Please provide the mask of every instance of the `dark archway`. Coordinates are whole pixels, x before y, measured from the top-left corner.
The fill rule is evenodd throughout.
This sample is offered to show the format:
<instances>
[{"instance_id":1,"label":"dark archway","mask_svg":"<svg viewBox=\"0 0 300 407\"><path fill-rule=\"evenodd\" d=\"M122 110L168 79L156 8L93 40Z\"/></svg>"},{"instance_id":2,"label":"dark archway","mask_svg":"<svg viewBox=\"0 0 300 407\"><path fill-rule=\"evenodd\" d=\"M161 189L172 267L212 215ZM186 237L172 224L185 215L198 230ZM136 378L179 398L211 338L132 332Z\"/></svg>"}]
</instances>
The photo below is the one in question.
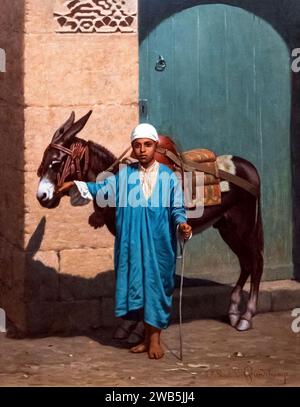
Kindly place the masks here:
<instances>
[{"instance_id":1,"label":"dark archway","mask_svg":"<svg viewBox=\"0 0 300 407\"><path fill-rule=\"evenodd\" d=\"M226 0L222 1L210 0L187 0L183 1L177 0L151 0L151 8L148 0L139 0L139 36L140 42L162 21L174 14L183 10L197 5L218 4L228 5L241 8L263 19L271 25L279 34L284 40L290 50L300 47L300 4L298 0ZM300 74L292 73L292 85L291 141L292 183L293 199L293 251L294 273L295 279L300 281L300 153L300 114Z\"/></svg>"},{"instance_id":2,"label":"dark archway","mask_svg":"<svg viewBox=\"0 0 300 407\"><path fill-rule=\"evenodd\" d=\"M298 0L225 0L221 1L211 0L166 0L162 1L158 0L151 0L151 7L149 7L149 1L145 0L139 0L139 26L140 42L144 39L147 34L151 30L162 21L173 14L196 5L215 4L223 4L238 7L250 12L267 21L283 38L290 49L297 47L297 41L299 46L300 32L300 4Z\"/></svg>"}]
</instances>

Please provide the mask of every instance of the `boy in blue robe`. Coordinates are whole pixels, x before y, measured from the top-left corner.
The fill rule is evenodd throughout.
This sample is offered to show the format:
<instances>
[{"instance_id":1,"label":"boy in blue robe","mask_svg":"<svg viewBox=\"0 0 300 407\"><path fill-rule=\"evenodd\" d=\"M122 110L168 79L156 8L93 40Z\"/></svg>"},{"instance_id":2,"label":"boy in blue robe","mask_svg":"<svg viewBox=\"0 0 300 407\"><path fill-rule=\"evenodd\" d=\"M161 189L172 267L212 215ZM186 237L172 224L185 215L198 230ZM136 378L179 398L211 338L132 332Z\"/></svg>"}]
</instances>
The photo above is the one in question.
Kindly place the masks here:
<instances>
[{"instance_id":1,"label":"boy in blue robe","mask_svg":"<svg viewBox=\"0 0 300 407\"><path fill-rule=\"evenodd\" d=\"M148 124L141 124L132 131L131 141L133 150L138 162L121 168L117 175L112 175L100 182L86 182L76 181L66 182L59 190L60 192L75 187L81 196L87 199L96 199L99 206L112 205L116 207L116 234L114 250L114 258L116 277L115 313L117 317L123 317L133 311L142 310L145 329L145 338L142 343L131 348L131 352L136 353L148 352L149 358L154 359L160 359L164 353L160 340L161 330L167 328L170 318L174 285L176 262L176 228L178 227L185 241L191 237L191 226L187 224L187 219L184 207L183 195L180 183L176 175L165 165L157 162L154 157L159 138L156 129Z\"/></svg>"}]
</instances>

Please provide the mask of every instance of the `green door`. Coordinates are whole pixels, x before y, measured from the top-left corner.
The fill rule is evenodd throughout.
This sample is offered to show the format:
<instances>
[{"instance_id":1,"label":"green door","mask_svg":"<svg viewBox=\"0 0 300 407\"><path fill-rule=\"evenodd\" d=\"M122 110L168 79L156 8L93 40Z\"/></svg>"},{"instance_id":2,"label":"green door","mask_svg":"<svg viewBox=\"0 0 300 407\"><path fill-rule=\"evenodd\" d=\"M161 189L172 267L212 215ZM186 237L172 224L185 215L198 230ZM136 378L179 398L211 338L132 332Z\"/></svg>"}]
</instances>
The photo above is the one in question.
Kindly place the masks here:
<instances>
[{"instance_id":1,"label":"green door","mask_svg":"<svg viewBox=\"0 0 300 407\"><path fill-rule=\"evenodd\" d=\"M195 148L209 148L219 155L231 154L243 157L251 161L258 169L262 179L263 191L262 205L265 234L265 266L264 279L290 278L292 274L292 247L290 127L291 92L290 87L290 65L289 52L283 40L268 23L239 8L217 4L193 6L168 17L147 33L147 8L151 7L151 2L143 0L139 3L143 29L147 34L140 44L140 86L141 112L140 121L152 123L163 134L171 135L183 150ZM215 230L211 229L196 237L189 243L187 261L187 276L212 279L221 282L234 282L237 276L238 262ZM162 62L158 64L159 56Z\"/></svg>"}]
</instances>

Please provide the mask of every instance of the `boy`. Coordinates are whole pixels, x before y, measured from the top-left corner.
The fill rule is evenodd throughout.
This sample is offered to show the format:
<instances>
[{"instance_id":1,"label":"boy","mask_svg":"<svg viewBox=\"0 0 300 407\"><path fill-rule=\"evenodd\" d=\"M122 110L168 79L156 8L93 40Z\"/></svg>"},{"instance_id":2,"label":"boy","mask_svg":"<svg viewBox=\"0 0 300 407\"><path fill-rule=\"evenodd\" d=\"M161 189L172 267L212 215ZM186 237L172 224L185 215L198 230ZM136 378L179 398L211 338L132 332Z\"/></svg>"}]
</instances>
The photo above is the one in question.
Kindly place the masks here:
<instances>
[{"instance_id":1,"label":"boy","mask_svg":"<svg viewBox=\"0 0 300 407\"><path fill-rule=\"evenodd\" d=\"M154 157L158 141L158 135L156 129L149 124L140 124L132 131L131 140L133 150L138 162L121 169L117 175L108 177L103 181L98 183L74 181L66 182L59 190L60 192L72 188L70 192L90 200L96 198L99 205L104 205L108 203L116 205L116 234L114 255L116 276L116 317L123 317L131 311L143 310L143 317L145 328L145 338L143 342L132 348L130 352L137 353L147 352L150 359L160 359L164 354L160 341L161 330L168 327L171 310L176 262L176 228L178 227L185 240L191 237L192 228L188 225L183 200L183 195L180 183L175 174L166 166L157 162Z\"/></svg>"}]
</instances>

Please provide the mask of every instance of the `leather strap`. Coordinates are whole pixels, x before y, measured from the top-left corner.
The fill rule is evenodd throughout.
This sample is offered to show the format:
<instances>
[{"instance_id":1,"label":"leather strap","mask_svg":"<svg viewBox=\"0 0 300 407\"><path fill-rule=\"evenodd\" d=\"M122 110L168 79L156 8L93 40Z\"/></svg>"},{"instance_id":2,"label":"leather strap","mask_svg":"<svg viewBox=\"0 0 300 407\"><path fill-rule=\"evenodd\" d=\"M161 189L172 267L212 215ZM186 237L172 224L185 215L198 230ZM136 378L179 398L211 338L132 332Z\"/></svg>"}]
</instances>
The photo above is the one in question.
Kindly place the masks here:
<instances>
[{"instance_id":1,"label":"leather strap","mask_svg":"<svg viewBox=\"0 0 300 407\"><path fill-rule=\"evenodd\" d=\"M182 167L182 162L185 171L191 171L196 170L215 176L216 178L220 178L229 182L245 190L255 197L258 198L260 194L256 186L252 184L243 178L220 169L216 166L215 170L210 169L203 163L198 163L187 159L182 155L176 155L172 152L162 147L158 146L157 151L165 155L169 158L180 168Z\"/></svg>"},{"instance_id":2,"label":"leather strap","mask_svg":"<svg viewBox=\"0 0 300 407\"><path fill-rule=\"evenodd\" d=\"M80 140L76 140L70 147L70 149L60 145L53 143L49 144L45 151L42 162L38 170L38 176L41 176L44 169L46 155L49 149L53 148L61 151L68 155L66 161L62 163L62 165L57 175L57 185L60 186L64 183L65 179L71 174L76 174L76 178L79 180L83 180L88 172L89 164L89 152L88 147L86 142ZM84 165L82 171L81 163L84 156Z\"/></svg>"},{"instance_id":3,"label":"leather strap","mask_svg":"<svg viewBox=\"0 0 300 407\"><path fill-rule=\"evenodd\" d=\"M221 178L229 182L236 185L245 190L255 197L258 198L260 194L259 191L256 186L252 184L243 178L242 178L238 176L222 170L219 170L220 179Z\"/></svg>"},{"instance_id":4,"label":"leather strap","mask_svg":"<svg viewBox=\"0 0 300 407\"><path fill-rule=\"evenodd\" d=\"M49 148L53 148L61 151L69 155L72 155L72 150L65 147L57 144L51 143L49 146Z\"/></svg>"},{"instance_id":5,"label":"leather strap","mask_svg":"<svg viewBox=\"0 0 300 407\"><path fill-rule=\"evenodd\" d=\"M131 146L129 147L116 159L106 171L107 172L108 172L114 169L114 167L118 164L119 164L122 159L132 148Z\"/></svg>"}]
</instances>

